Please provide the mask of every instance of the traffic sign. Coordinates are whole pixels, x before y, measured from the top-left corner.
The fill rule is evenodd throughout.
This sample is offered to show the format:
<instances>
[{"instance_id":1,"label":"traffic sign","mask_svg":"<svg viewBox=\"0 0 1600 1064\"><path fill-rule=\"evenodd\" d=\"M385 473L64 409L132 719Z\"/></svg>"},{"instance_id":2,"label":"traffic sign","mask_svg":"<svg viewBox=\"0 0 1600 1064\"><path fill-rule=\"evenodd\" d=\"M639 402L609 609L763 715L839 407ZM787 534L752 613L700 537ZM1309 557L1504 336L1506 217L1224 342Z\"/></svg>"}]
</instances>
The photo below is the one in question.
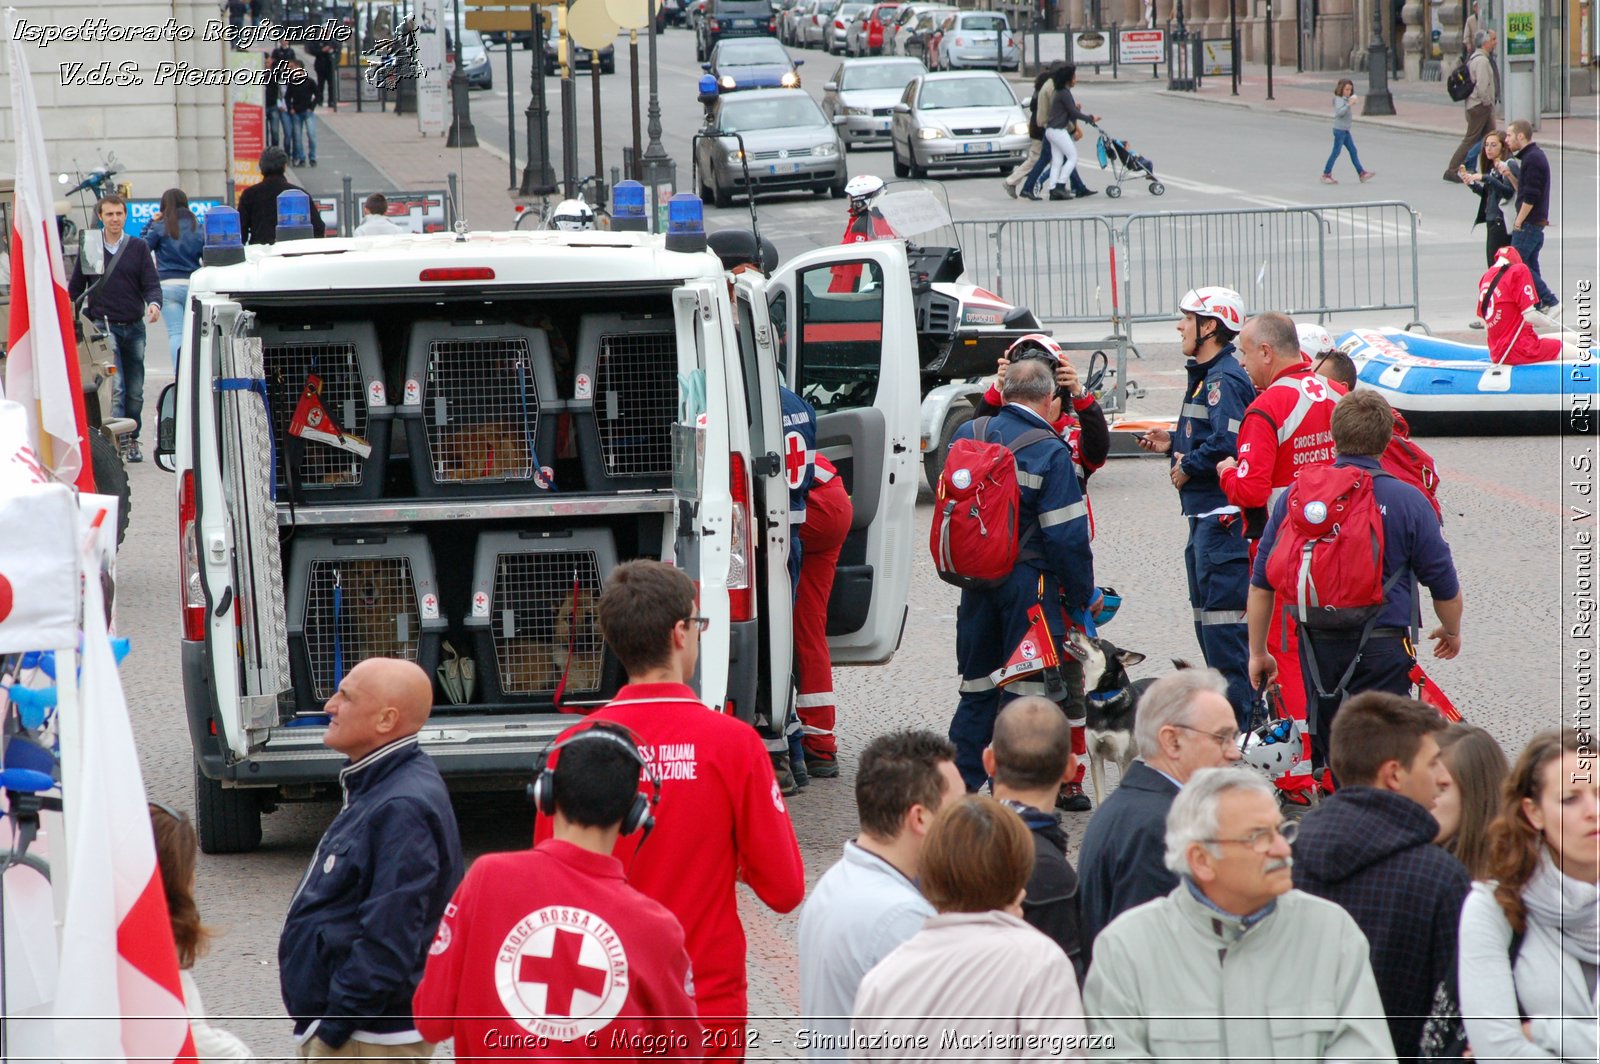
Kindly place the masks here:
<instances>
[{"instance_id":1,"label":"traffic sign","mask_svg":"<svg viewBox=\"0 0 1600 1064\"><path fill-rule=\"evenodd\" d=\"M476 10L465 12L465 28L484 32L512 32L531 31L532 24L530 12L526 8L519 10Z\"/></svg>"},{"instance_id":2,"label":"traffic sign","mask_svg":"<svg viewBox=\"0 0 1600 1064\"><path fill-rule=\"evenodd\" d=\"M607 10L604 0L578 0L569 7L567 17L567 32L575 44L584 49L597 51L613 44L620 28Z\"/></svg>"}]
</instances>

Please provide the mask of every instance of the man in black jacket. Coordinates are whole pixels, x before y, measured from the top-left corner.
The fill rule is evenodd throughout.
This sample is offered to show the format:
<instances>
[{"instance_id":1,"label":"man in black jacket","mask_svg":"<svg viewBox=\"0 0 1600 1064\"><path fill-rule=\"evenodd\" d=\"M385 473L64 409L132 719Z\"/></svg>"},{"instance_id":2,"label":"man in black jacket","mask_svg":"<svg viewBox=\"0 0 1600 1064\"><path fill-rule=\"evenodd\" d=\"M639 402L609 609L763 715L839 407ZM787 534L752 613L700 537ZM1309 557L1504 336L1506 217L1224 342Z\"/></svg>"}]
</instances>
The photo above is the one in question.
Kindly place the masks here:
<instances>
[{"instance_id":1,"label":"man in black jacket","mask_svg":"<svg viewBox=\"0 0 1600 1064\"><path fill-rule=\"evenodd\" d=\"M1215 669L1185 669L1160 678L1148 689L1139 703L1133 733L1139 754L1115 790L1088 822L1079 860L1085 946L1091 950L1094 938L1120 913L1171 892L1179 883L1165 863L1167 814L1181 787L1202 768L1229 766L1241 758L1236 720L1227 696L1227 682Z\"/></svg>"},{"instance_id":2,"label":"man in black jacket","mask_svg":"<svg viewBox=\"0 0 1600 1064\"><path fill-rule=\"evenodd\" d=\"M1446 777L1435 735L1446 726L1438 711L1422 702L1371 690L1347 700L1332 723L1330 761L1342 788L1303 817L1294 847L1294 886L1342 906L1361 928L1371 946L1370 962L1386 1012L1396 1053L1404 1060L1418 1055L1425 1022L1437 999L1456 1001L1458 924L1461 908L1470 888L1470 877L1457 859L1433 843L1440 827L1429 811Z\"/></svg>"},{"instance_id":3,"label":"man in black jacket","mask_svg":"<svg viewBox=\"0 0 1600 1064\"><path fill-rule=\"evenodd\" d=\"M69 280L69 295L75 301L87 292L84 310L90 318L100 323L112 340L118 369L114 401L114 416L132 418L136 429L123 439L123 457L130 462L142 462L138 438L141 429L145 364L146 325L160 320L162 299L160 283L151 250L143 240L125 232L127 209L123 196L109 192L97 204L97 214L103 226L105 272L92 279L83 274L80 257Z\"/></svg>"},{"instance_id":4,"label":"man in black jacket","mask_svg":"<svg viewBox=\"0 0 1600 1064\"><path fill-rule=\"evenodd\" d=\"M315 108L318 102L318 87L301 61L294 60L283 88L291 130L289 141L296 166L316 166L316 123Z\"/></svg>"},{"instance_id":5,"label":"man in black jacket","mask_svg":"<svg viewBox=\"0 0 1600 1064\"><path fill-rule=\"evenodd\" d=\"M1081 987L1087 967L1082 938L1077 875L1067 857L1067 839L1053 811L1062 782L1073 779L1072 729L1057 704L1041 696L1025 696L1007 705L996 718L992 742L983 753L983 766L992 778L993 796L1020 814L1033 835L1036 857L1023 902L1023 919L1060 945L1073 964Z\"/></svg>"},{"instance_id":6,"label":"man in black jacket","mask_svg":"<svg viewBox=\"0 0 1600 1064\"><path fill-rule=\"evenodd\" d=\"M277 219L277 196L287 189L304 190L288 181L284 174L288 164L288 155L282 147L271 147L263 151L258 164L263 176L262 181L244 190L238 198L242 240L247 244L275 244ZM325 225L313 198L311 205L311 222L315 237L320 238L325 234Z\"/></svg>"},{"instance_id":7,"label":"man in black jacket","mask_svg":"<svg viewBox=\"0 0 1600 1064\"><path fill-rule=\"evenodd\" d=\"M428 1059L434 1050L415 1029L411 1006L435 932L464 869L457 825L444 783L430 757L419 749L417 735L432 710L432 683L422 669L408 661L374 657L358 663L343 679L325 708L330 720L323 743L349 759L340 774L344 805L323 836L288 910L279 943L280 985L285 1006L293 1021L302 1060L335 1054L353 1040L375 1057Z\"/></svg>"},{"instance_id":8,"label":"man in black jacket","mask_svg":"<svg viewBox=\"0 0 1600 1064\"><path fill-rule=\"evenodd\" d=\"M1510 228L1510 241L1532 273L1541 312L1553 309L1560 301L1543 280L1539 264L1539 255L1545 241L1545 230L1548 226L1552 184L1551 168L1547 156L1534 141L1531 123L1520 119L1509 123L1506 136L1506 147L1514 153L1521 166L1520 176L1517 184L1516 213Z\"/></svg>"}]
</instances>

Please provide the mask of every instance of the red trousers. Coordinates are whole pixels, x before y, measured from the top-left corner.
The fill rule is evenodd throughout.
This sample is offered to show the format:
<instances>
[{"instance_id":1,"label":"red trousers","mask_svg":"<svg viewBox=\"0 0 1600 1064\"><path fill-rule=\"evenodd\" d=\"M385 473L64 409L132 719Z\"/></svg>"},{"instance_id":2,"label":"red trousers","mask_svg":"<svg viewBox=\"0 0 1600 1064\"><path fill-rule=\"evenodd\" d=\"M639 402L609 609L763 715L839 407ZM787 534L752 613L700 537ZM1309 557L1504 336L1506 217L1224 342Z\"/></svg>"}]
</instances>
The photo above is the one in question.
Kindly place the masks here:
<instances>
[{"instance_id":1,"label":"red trousers","mask_svg":"<svg viewBox=\"0 0 1600 1064\"><path fill-rule=\"evenodd\" d=\"M794 634L797 677L797 712L804 730L804 747L813 754L833 756L837 752L834 730L836 712L831 657L826 637L828 606L839 556L853 520L853 509L841 477L815 483L807 498L806 519L798 528L798 538L802 547L801 566L794 611Z\"/></svg>"},{"instance_id":2,"label":"red trousers","mask_svg":"<svg viewBox=\"0 0 1600 1064\"><path fill-rule=\"evenodd\" d=\"M1299 658L1298 624L1285 611L1285 604L1275 596L1272 619L1268 635L1268 649L1278 666L1277 682L1280 688L1280 705L1285 715L1304 724L1306 720L1306 695ZM1279 788L1286 791L1306 790L1312 786L1313 778L1308 774L1293 774L1278 778L1276 782ZM1302 741L1301 759L1310 762L1310 738L1307 734Z\"/></svg>"}]
</instances>

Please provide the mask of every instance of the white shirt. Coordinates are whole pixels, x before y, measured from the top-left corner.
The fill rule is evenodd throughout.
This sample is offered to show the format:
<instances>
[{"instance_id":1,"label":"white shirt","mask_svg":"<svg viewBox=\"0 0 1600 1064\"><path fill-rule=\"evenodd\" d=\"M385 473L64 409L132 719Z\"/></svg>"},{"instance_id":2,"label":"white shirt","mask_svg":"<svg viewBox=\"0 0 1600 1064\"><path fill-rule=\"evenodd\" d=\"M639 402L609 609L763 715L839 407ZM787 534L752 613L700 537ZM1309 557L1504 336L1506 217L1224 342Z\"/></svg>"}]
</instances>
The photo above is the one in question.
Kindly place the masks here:
<instances>
[{"instance_id":1,"label":"white shirt","mask_svg":"<svg viewBox=\"0 0 1600 1064\"><path fill-rule=\"evenodd\" d=\"M409 232L409 230L400 226L381 215L369 215L365 216L363 221L354 231L354 235L366 236L379 235L395 235Z\"/></svg>"}]
</instances>

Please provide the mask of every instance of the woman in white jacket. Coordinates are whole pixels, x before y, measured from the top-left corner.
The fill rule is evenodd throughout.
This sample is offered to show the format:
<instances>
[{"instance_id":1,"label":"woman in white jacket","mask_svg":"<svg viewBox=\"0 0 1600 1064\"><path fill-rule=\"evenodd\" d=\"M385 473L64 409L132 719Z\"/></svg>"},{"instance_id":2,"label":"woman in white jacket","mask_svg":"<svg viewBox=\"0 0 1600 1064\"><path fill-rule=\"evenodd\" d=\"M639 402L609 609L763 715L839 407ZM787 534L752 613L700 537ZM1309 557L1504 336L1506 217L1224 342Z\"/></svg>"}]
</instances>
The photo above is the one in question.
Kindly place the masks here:
<instances>
[{"instance_id":1,"label":"woman in white jacket","mask_svg":"<svg viewBox=\"0 0 1600 1064\"><path fill-rule=\"evenodd\" d=\"M1474 1059L1479 1062L1528 1059L1595 1062L1597 1055L1597 967L1600 961L1600 799L1592 750L1581 759L1576 733L1570 729L1537 735L1523 751L1505 784L1502 811L1490 829L1492 881L1476 883L1463 908L1460 925L1459 972L1461 1010Z\"/></svg>"}]
</instances>

